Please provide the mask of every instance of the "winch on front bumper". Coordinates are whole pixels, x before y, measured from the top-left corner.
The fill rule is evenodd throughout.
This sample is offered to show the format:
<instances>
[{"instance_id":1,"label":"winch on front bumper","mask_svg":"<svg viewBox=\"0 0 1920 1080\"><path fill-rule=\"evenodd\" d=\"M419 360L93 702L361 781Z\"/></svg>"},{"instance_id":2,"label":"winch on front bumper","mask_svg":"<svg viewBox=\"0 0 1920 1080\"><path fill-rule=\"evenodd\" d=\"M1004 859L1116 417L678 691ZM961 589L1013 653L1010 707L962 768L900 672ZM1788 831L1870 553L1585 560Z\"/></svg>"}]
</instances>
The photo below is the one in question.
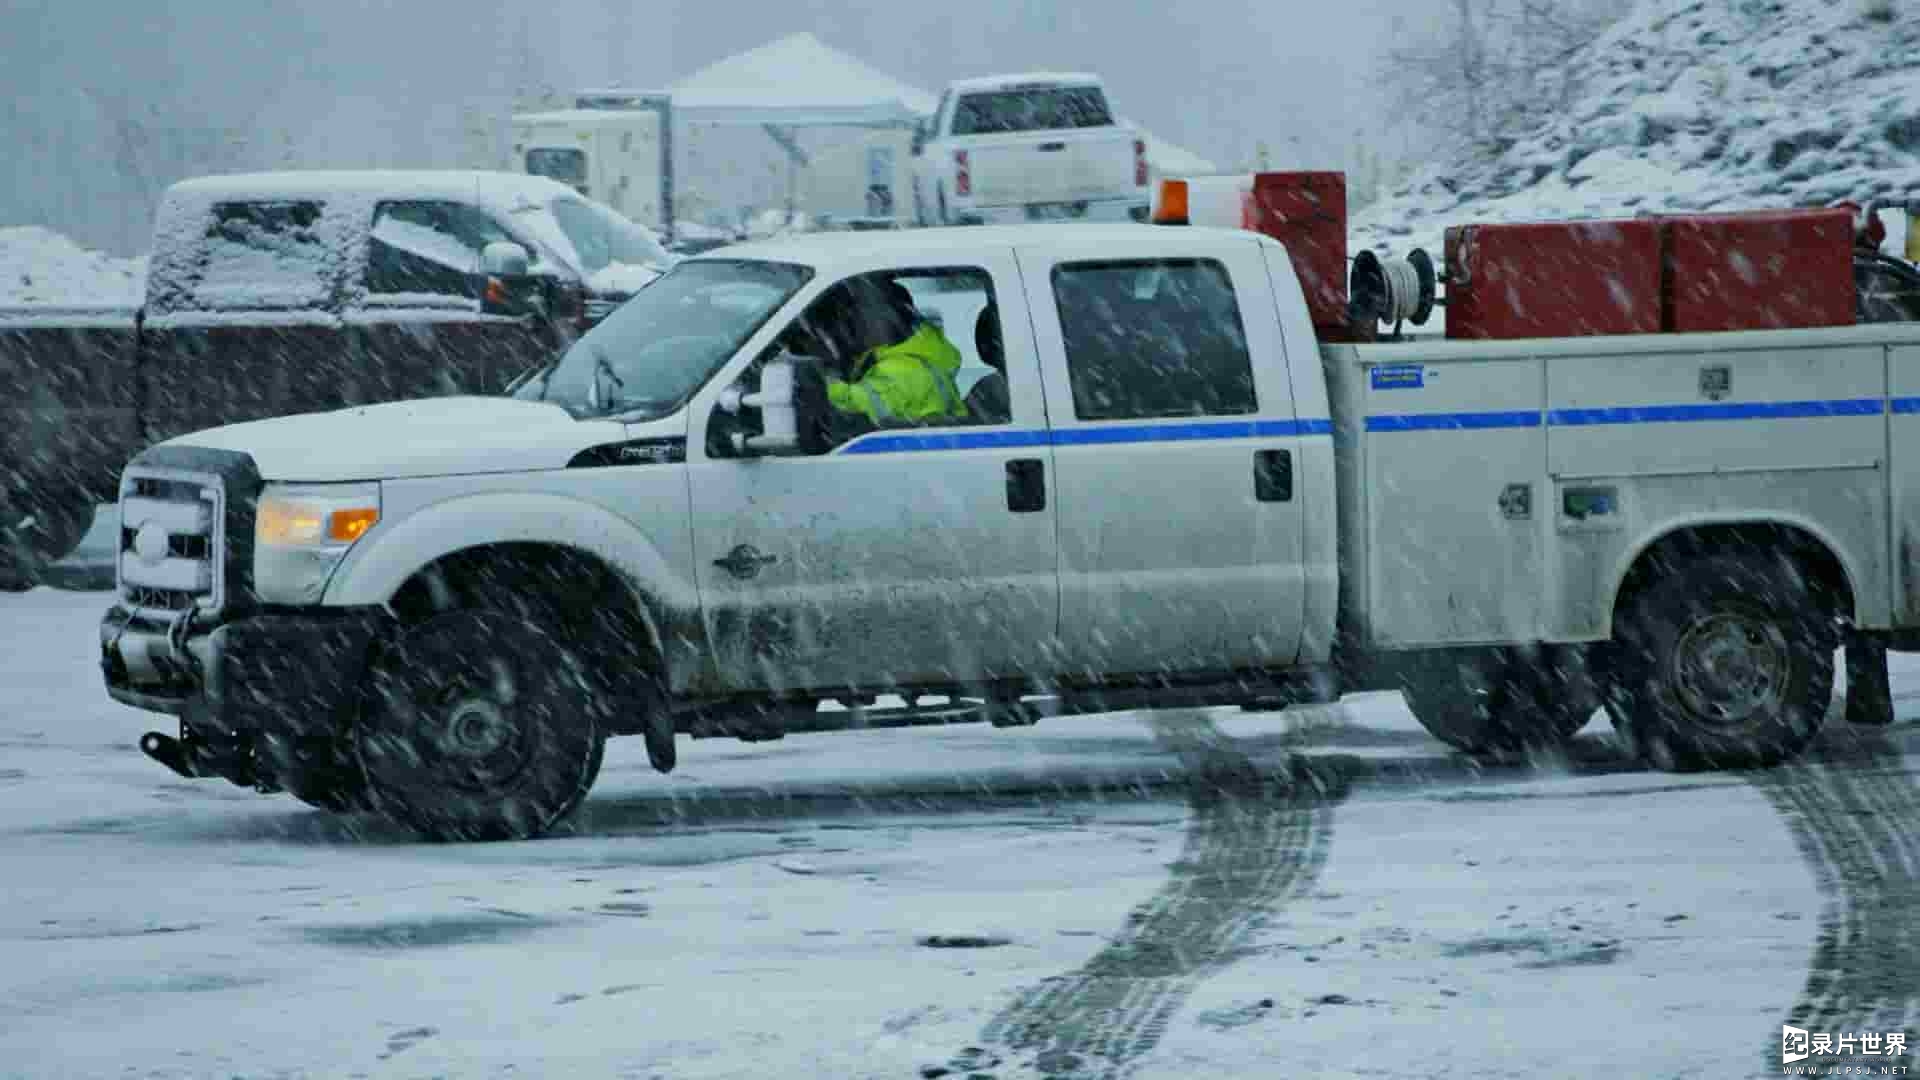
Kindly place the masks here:
<instances>
[{"instance_id":1,"label":"winch on front bumper","mask_svg":"<svg viewBox=\"0 0 1920 1080\"><path fill-rule=\"evenodd\" d=\"M351 724L369 654L392 619L383 608L275 609L258 604L252 589L254 506L263 485L250 457L235 452L157 446L138 457L123 475L117 560L117 600L100 625L101 666L108 693L123 704L180 717L179 737L150 732L140 743L145 753L184 776L218 775L245 786L280 786L285 773L319 746L330 744Z\"/></svg>"}]
</instances>

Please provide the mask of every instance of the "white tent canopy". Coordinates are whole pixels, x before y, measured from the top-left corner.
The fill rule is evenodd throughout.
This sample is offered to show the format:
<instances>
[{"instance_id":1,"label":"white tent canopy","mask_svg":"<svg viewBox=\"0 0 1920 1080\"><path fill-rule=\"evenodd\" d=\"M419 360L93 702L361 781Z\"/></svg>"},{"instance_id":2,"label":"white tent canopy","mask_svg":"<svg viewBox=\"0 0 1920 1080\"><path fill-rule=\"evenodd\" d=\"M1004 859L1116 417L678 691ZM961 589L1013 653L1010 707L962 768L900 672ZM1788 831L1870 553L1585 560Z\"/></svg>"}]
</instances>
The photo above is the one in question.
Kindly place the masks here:
<instances>
[{"instance_id":1,"label":"white tent canopy","mask_svg":"<svg viewBox=\"0 0 1920 1080\"><path fill-rule=\"evenodd\" d=\"M905 127L935 110L937 102L931 95L884 75L851 56L827 46L811 33L799 32L717 62L674 84L670 89L674 110L683 121L696 124L763 125L779 128L830 126Z\"/></svg>"}]
</instances>

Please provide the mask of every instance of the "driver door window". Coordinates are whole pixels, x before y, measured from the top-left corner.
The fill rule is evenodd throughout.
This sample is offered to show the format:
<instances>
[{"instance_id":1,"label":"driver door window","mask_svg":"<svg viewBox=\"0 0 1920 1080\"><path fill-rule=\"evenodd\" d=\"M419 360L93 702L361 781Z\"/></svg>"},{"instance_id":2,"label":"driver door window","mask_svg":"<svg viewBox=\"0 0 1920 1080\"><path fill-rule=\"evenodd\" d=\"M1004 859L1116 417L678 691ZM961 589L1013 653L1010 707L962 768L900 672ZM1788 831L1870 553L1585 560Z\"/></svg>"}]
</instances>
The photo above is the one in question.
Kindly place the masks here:
<instances>
[{"instance_id":1,"label":"driver door window","mask_svg":"<svg viewBox=\"0 0 1920 1080\"><path fill-rule=\"evenodd\" d=\"M832 287L792 322L743 380L746 389L757 385L758 366L784 351L814 370L801 381L845 384L837 391L815 385L811 412L819 422L813 438L802 440L809 454L833 453L873 432L1002 426L1012 423L1014 410L1006 369L1005 335L992 276L985 269L961 267L898 270L861 275ZM728 457L732 433L758 434L758 418L751 409L733 417L717 409L709 428L709 453ZM885 305L889 296L912 310L887 332L872 316L872 305ZM885 353L895 354L883 364L876 361ZM1036 382L1023 389L1037 395ZM875 349L873 341L893 338ZM1042 411L1035 400L1031 412Z\"/></svg>"}]
</instances>

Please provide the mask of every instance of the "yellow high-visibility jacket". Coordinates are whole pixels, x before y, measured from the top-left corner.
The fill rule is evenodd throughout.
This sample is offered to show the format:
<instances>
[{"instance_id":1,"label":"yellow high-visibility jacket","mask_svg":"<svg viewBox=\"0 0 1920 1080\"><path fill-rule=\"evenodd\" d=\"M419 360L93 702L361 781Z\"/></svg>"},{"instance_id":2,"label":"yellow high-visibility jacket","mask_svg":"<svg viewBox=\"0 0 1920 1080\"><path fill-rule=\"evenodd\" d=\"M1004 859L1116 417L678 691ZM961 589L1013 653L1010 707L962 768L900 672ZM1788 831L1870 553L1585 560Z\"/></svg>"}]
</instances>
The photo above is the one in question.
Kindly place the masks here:
<instances>
[{"instance_id":1,"label":"yellow high-visibility jacket","mask_svg":"<svg viewBox=\"0 0 1920 1080\"><path fill-rule=\"evenodd\" d=\"M907 339L891 345L877 347L861 355L854 366L855 380L828 379L828 398L838 410L860 414L877 424L965 418L968 414L955 379L963 357L935 325L923 321Z\"/></svg>"}]
</instances>

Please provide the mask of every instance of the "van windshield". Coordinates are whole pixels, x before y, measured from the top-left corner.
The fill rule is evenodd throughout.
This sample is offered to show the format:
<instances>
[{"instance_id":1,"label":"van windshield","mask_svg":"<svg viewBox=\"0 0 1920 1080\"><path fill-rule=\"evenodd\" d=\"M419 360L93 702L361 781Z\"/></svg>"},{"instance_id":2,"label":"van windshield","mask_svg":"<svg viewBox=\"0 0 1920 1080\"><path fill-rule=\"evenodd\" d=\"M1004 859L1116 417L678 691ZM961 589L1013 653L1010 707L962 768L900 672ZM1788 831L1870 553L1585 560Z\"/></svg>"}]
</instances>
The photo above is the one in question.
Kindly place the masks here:
<instances>
[{"instance_id":1,"label":"van windshield","mask_svg":"<svg viewBox=\"0 0 1920 1080\"><path fill-rule=\"evenodd\" d=\"M683 263L638 293L574 344L550 370L518 387L512 397L556 403L581 419L619 416L636 420L658 418L678 408L812 277L812 269L798 265L748 260L699 260Z\"/></svg>"}]
</instances>

